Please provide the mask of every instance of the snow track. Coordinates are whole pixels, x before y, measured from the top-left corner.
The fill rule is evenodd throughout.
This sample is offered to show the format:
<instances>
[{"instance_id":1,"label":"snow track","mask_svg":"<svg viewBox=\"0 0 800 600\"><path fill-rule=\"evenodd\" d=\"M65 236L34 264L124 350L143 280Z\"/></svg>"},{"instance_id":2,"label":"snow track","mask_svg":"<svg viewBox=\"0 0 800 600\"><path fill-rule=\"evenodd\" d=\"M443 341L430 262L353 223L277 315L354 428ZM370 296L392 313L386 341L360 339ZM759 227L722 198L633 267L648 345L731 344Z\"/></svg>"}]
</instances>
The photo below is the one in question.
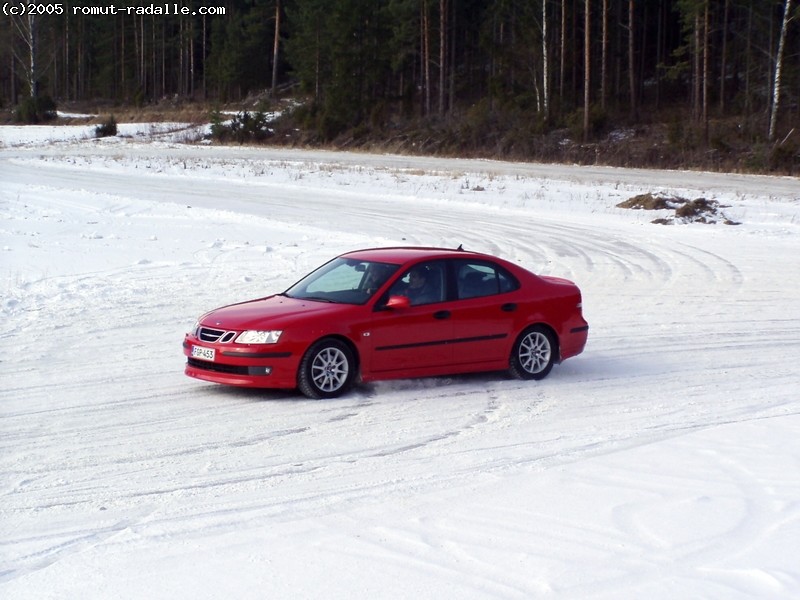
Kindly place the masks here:
<instances>
[{"instance_id":1,"label":"snow track","mask_svg":"<svg viewBox=\"0 0 800 600\"><path fill-rule=\"evenodd\" d=\"M0 593L4 598L427 597L501 598L786 597L800 594L800 571L794 561L800 529L800 464L798 378L800 351L800 185L797 180L293 151L87 141L0 149L0 247L2 252L0 362ZM346 249L392 244L458 246L498 254L543 274L568 277L580 285L591 330L586 353L559 366L543 382L518 382L497 374L361 384L348 397L311 402L294 393L229 389L184 378L181 337L201 311L283 289L313 267ZM654 226L655 214L614 208L634 194L659 191L718 199L740 226Z\"/></svg>"}]
</instances>

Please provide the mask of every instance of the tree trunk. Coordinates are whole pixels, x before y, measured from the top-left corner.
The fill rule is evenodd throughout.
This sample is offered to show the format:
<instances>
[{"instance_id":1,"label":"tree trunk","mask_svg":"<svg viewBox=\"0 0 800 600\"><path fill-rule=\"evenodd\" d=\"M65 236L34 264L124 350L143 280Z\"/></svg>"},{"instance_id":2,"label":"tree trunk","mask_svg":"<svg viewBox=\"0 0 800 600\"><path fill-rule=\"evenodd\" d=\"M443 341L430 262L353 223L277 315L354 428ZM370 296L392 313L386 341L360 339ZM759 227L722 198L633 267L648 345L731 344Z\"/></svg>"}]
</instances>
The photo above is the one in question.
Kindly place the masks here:
<instances>
[{"instance_id":1,"label":"tree trunk","mask_svg":"<svg viewBox=\"0 0 800 600\"><path fill-rule=\"evenodd\" d=\"M636 120L638 115L636 79L635 52L635 12L634 10L635 4L634 0L629 0L628 13L628 61L629 83L630 112L632 120Z\"/></svg>"},{"instance_id":2,"label":"tree trunk","mask_svg":"<svg viewBox=\"0 0 800 600\"><path fill-rule=\"evenodd\" d=\"M438 108L440 116L445 114L446 82L446 64L447 32L448 22L447 13L448 9L447 0L440 0L440 33L439 40L440 44L439 51L439 87L438 94L439 106Z\"/></svg>"},{"instance_id":3,"label":"tree trunk","mask_svg":"<svg viewBox=\"0 0 800 600\"><path fill-rule=\"evenodd\" d=\"M161 97L165 97L167 94L166 69L166 37L164 21L162 19L161 24L161 88Z\"/></svg>"},{"instance_id":4,"label":"tree trunk","mask_svg":"<svg viewBox=\"0 0 800 600\"><path fill-rule=\"evenodd\" d=\"M768 138L770 142L774 140L775 135L778 111L780 102L781 82L781 74L786 35L791 7L791 0L785 0L784 14L782 22L777 55L775 63L775 72L773 81L772 102L772 108L770 117Z\"/></svg>"},{"instance_id":5,"label":"tree trunk","mask_svg":"<svg viewBox=\"0 0 800 600\"><path fill-rule=\"evenodd\" d=\"M720 72L719 111L721 116L724 116L725 106L725 88L727 69L728 39L729 10L730 6L730 0L725 0L723 15L722 46L722 51Z\"/></svg>"},{"instance_id":6,"label":"tree trunk","mask_svg":"<svg viewBox=\"0 0 800 600\"><path fill-rule=\"evenodd\" d=\"M549 71L548 54L547 31L547 19L546 0L542 0L542 46L543 68L543 111L545 119L549 119Z\"/></svg>"},{"instance_id":7,"label":"tree trunk","mask_svg":"<svg viewBox=\"0 0 800 600\"><path fill-rule=\"evenodd\" d=\"M600 105L604 112L606 108L607 93L607 68L608 46L608 0L603 0L602 11L602 40L601 63Z\"/></svg>"},{"instance_id":8,"label":"tree trunk","mask_svg":"<svg viewBox=\"0 0 800 600\"><path fill-rule=\"evenodd\" d=\"M456 69L453 67L457 64L456 43L458 37L456 29L458 23L456 5L457 0L453 0L453 7L450 12L453 17L453 26L448 36L449 44L450 68L448 70L449 75L448 80L448 107L452 110L455 100Z\"/></svg>"},{"instance_id":9,"label":"tree trunk","mask_svg":"<svg viewBox=\"0 0 800 600\"><path fill-rule=\"evenodd\" d=\"M138 26L134 25L136 34L137 56L137 77L142 99L146 91L145 49L145 41L144 16L140 16Z\"/></svg>"},{"instance_id":10,"label":"tree trunk","mask_svg":"<svg viewBox=\"0 0 800 600\"><path fill-rule=\"evenodd\" d=\"M65 98L71 101L70 78L70 23L69 14L67 14L65 19L64 34L64 83L63 81Z\"/></svg>"},{"instance_id":11,"label":"tree trunk","mask_svg":"<svg viewBox=\"0 0 800 600\"><path fill-rule=\"evenodd\" d=\"M423 0L422 5L422 55L424 79L424 114L429 116L431 109L431 88L430 65L430 48L429 35L430 37L427 0Z\"/></svg>"},{"instance_id":12,"label":"tree trunk","mask_svg":"<svg viewBox=\"0 0 800 600\"><path fill-rule=\"evenodd\" d=\"M704 140L706 145L708 145L709 139L708 93L709 89L709 68L710 60L709 56L710 52L709 37L710 39L709 22L709 3L706 1L704 9L703 42L703 61L702 106L702 113L704 132Z\"/></svg>"},{"instance_id":13,"label":"tree trunk","mask_svg":"<svg viewBox=\"0 0 800 600\"><path fill-rule=\"evenodd\" d=\"M179 47L178 51L179 59L179 70L175 78L177 81L177 93L180 95L184 95L188 87L186 80L186 74L188 70L188 57L186 51L186 40L185 19L179 19Z\"/></svg>"},{"instance_id":14,"label":"tree trunk","mask_svg":"<svg viewBox=\"0 0 800 600\"><path fill-rule=\"evenodd\" d=\"M24 49L24 55L13 52L18 62L22 65L28 85L30 97L35 98L38 96L38 77L37 50L38 35L37 28L37 20L36 16L32 11L28 10L25 15L18 17L12 17L13 23L17 33L22 42ZM26 4L30 5L32 0L27 0Z\"/></svg>"},{"instance_id":15,"label":"tree trunk","mask_svg":"<svg viewBox=\"0 0 800 600\"><path fill-rule=\"evenodd\" d=\"M700 21L699 12L694 15L694 43L693 45L694 59L693 94L692 109L693 119L696 124L700 117L701 93L701 54Z\"/></svg>"},{"instance_id":16,"label":"tree trunk","mask_svg":"<svg viewBox=\"0 0 800 600\"><path fill-rule=\"evenodd\" d=\"M563 106L564 100L565 69L566 59L566 0L561 0L561 20L560 43L559 93L561 105Z\"/></svg>"},{"instance_id":17,"label":"tree trunk","mask_svg":"<svg viewBox=\"0 0 800 600\"><path fill-rule=\"evenodd\" d=\"M30 69L28 74L29 78L30 95L34 98L38 97L38 78L36 58L36 47L37 41L36 22L36 18L32 13L27 16L28 23L29 43L29 61Z\"/></svg>"},{"instance_id":18,"label":"tree trunk","mask_svg":"<svg viewBox=\"0 0 800 600\"><path fill-rule=\"evenodd\" d=\"M584 29L584 104L583 127L583 133L584 141L588 141L589 137L590 117L589 119L590 105L590 85L591 79L590 74L591 44L590 0L585 0Z\"/></svg>"},{"instance_id":19,"label":"tree trunk","mask_svg":"<svg viewBox=\"0 0 800 600\"><path fill-rule=\"evenodd\" d=\"M657 25L656 56L656 65L660 65L663 63L664 47L664 7L663 0L659 0L658 10ZM661 71L659 68L656 72L655 99L655 107L656 109L660 108L661 96Z\"/></svg>"},{"instance_id":20,"label":"tree trunk","mask_svg":"<svg viewBox=\"0 0 800 600\"><path fill-rule=\"evenodd\" d=\"M195 21L192 19L190 27L190 38L189 49L190 65L189 69L190 73L189 78L189 94L192 99L194 99L196 74L195 57Z\"/></svg>"},{"instance_id":21,"label":"tree trunk","mask_svg":"<svg viewBox=\"0 0 800 600\"><path fill-rule=\"evenodd\" d=\"M749 118L752 110L751 101L751 79L752 57L752 52L753 46L752 41L753 19L753 9L751 5L748 9L748 19L747 34L745 68L745 88L744 107L745 117Z\"/></svg>"},{"instance_id":22,"label":"tree trunk","mask_svg":"<svg viewBox=\"0 0 800 600\"><path fill-rule=\"evenodd\" d=\"M121 39L121 56L120 79L123 97L124 95L128 101L128 84L126 74L127 45L126 42L126 21L124 18L121 23L122 32Z\"/></svg>"},{"instance_id":23,"label":"tree trunk","mask_svg":"<svg viewBox=\"0 0 800 600\"><path fill-rule=\"evenodd\" d=\"M280 28L281 8L281 4L280 0L276 0L275 19L275 27L273 47L273 62L272 69L271 92L271 97L275 98L276 95L279 53Z\"/></svg>"},{"instance_id":24,"label":"tree trunk","mask_svg":"<svg viewBox=\"0 0 800 600\"><path fill-rule=\"evenodd\" d=\"M16 62L15 58L12 53L10 60L10 82L11 88L10 93L12 106L18 104L18 93L16 83Z\"/></svg>"},{"instance_id":25,"label":"tree trunk","mask_svg":"<svg viewBox=\"0 0 800 600\"><path fill-rule=\"evenodd\" d=\"M315 68L314 72L315 90L315 101L318 102L321 100L321 47L321 27L319 14L315 18L315 33L316 37L315 52Z\"/></svg>"}]
</instances>

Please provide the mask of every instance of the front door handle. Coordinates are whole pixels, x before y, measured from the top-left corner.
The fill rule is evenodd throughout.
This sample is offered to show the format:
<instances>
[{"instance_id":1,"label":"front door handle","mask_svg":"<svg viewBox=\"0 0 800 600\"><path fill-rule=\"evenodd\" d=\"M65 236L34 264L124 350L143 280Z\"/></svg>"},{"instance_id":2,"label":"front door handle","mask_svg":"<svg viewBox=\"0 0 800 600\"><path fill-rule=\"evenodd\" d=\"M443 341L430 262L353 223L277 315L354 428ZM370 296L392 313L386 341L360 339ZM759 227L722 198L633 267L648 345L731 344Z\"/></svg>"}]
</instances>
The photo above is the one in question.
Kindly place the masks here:
<instances>
[{"instance_id":1,"label":"front door handle","mask_svg":"<svg viewBox=\"0 0 800 600\"><path fill-rule=\"evenodd\" d=\"M506 303L501 306L501 310L505 312L512 312L516 310L517 308L517 304L515 303Z\"/></svg>"},{"instance_id":2,"label":"front door handle","mask_svg":"<svg viewBox=\"0 0 800 600\"><path fill-rule=\"evenodd\" d=\"M441 310L434 313L433 316L435 319L442 320L450 318L451 314L452 313L448 310Z\"/></svg>"}]
</instances>

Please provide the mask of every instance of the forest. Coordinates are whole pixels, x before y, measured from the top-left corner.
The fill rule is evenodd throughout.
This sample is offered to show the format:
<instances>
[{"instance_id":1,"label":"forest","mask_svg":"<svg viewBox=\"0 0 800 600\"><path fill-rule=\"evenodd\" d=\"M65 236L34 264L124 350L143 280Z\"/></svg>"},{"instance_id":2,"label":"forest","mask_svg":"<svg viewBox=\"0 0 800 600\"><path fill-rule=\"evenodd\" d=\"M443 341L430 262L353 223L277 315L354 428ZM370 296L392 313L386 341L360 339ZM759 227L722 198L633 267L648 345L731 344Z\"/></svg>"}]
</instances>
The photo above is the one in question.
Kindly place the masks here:
<instances>
[{"instance_id":1,"label":"forest","mask_svg":"<svg viewBox=\"0 0 800 600\"><path fill-rule=\"evenodd\" d=\"M292 108L277 126L243 112L236 122L237 141L268 139L284 142L386 147L424 152L662 166L694 164L702 167L794 172L800 164L800 7L796 0L234 0L166 2L50 3L17 0L4 6L0 31L0 109L20 121L38 121L64 105L101 106L114 113L150 106L203 106L217 116L219 138L226 137L217 111L233 106L259 117L290 99Z\"/></svg>"}]
</instances>

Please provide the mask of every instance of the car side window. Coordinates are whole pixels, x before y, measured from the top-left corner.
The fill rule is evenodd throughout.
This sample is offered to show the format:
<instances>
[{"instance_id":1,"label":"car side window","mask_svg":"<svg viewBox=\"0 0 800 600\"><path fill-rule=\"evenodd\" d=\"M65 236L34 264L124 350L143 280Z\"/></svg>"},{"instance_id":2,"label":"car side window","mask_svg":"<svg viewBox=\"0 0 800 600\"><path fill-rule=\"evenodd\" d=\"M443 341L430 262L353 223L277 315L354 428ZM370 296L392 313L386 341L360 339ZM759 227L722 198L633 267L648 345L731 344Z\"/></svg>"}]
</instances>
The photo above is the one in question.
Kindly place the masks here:
<instances>
[{"instance_id":1,"label":"car side window","mask_svg":"<svg viewBox=\"0 0 800 600\"><path fill-rule=\"evenodd\" d=\"M467 299L494 295L513 291L519 287L517 280L509 273L500 267L491 263L481 262L460 261L456 271L456 280L459 299Z\"/></svg>"},{"instance_id":2,"label":"car side window","mask_svg":"<svg viewBox=\"0 0 800 600\"><path fill-rule=\"evenodd\" d=\"M409 298L411 305L421 305L445 301L446 295L446 271L445 264L441 260L414 266L403 274L393 285L389 291L387 297L394 295L405 296Z\"/></svg>"}]
</instances>

